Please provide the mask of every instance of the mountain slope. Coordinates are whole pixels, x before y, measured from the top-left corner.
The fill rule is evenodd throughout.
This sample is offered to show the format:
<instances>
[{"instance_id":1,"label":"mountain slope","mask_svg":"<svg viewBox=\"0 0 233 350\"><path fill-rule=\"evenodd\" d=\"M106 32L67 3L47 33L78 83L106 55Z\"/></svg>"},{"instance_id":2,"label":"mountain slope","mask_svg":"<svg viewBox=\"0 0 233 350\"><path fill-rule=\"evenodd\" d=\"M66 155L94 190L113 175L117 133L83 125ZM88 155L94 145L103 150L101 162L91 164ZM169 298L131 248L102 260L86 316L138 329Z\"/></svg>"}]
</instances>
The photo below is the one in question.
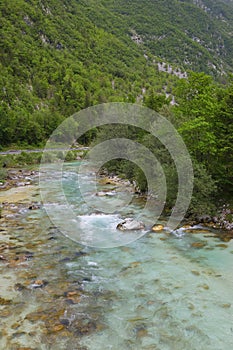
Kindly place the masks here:
<instances>
[{"instance_id":1,"label":"mountain slope","mask_svg":"<svg viewBox=\"0 0 233 350\"><path fill-rule=\"evenodd\" d=\"M79 110L94 104L110 101L140 102L147 94L164 92L171 93L172 87L178 78L171 72L170 66L165 67L166 62L176 67L172 70L179 75L179 67L183 70L191 69L216 74L231 71L233 66L232 61L232 34L233 30L232 1L211 1L207 0L185 1L172 0L168 2L160 0L131 1L115 0L32 0L16 0L12 2L2 0L0 4L1 21L0 58L0 139L2 145L18 142L38 143L46 139L57 124L64 118ZM158 67L159 62L163 64Z\"/></svg>"},{"instance_id":2,"label":"mountain slope","mask_svg":"<svg viewBox=\"0 0 233 350\"><path fill-rule=\"evenodd\" d=\"M102 6L102 16L95 16L95 11L90 8L94 5L92 1L88 1L89 6L87 10L90 19L99 26L102 26L106 31L115 32L119 35L127 35L133 38L139 38L138 43L144 49L147 54L152 54L159 57L164 60L181 65L188 69L203 71L207 73L220 74L233 69L233 8L232 1L200 0L186 0L182 1L172 0L168 1L158 0L147 0L143 1L139 0L128 1L120 0L100 0L96 2L97 7ZM102 21L104 15L107 19L109 12L118 18L118 27L114 21Z\"/></svg>"},{"instance_id":3,"label":"mountain slope","mask_svg":"<svg viewBox=\"0 0 233 350\"><path fill-rule=\"evenodd\" d=\"M149 67L145 58L139 48L129 39L125 41L97 27L84 13L82 3L74 0L69 1L55 0L37 2L33 1L15 0L14 3L3 0L0 5L1 19L0 98L1 102L0 109L0 139L2 144L25 141L30 143L42 141L59 122L63 118L81 109L94 104L109 101L133 101L142 94L142 88L158 85L160 91L165 82L169 83L169 79L164 75L159 74L155 66Z\"/></svg>"}]
</instances>

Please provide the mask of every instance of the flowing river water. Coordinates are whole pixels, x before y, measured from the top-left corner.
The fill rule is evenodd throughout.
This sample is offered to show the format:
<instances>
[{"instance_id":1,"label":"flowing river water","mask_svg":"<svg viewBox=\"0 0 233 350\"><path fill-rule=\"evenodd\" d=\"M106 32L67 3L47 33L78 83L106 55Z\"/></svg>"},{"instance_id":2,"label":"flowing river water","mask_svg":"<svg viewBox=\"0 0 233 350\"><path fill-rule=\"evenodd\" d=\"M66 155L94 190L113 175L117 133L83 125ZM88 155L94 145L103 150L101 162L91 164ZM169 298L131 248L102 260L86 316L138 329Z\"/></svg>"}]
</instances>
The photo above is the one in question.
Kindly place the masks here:
<instances>
[{"instance_id":1,"label":"flowing river water","mask_svg":"<svg viewBox=\"0 0 233 350\"><path fill-rule=\"evenodd\" d=\"M127 245L106 249L88 247L74 242L63 235L48 217L44 208L27 209L32 201L40 201L39 189L36 183L31 186L13 189L0 193L0 201L10 203L3 212L0 234L1 243L0 260L0 349L75 350L157 350L229 350L233 348L233 245L231 241L225 246L215 237L197 228L195 234L182 231L156 233L148 232L139 239ZM77 163L66 163L64 174L64 190L75 212L80 218L82 227L87 233L99 231L112 234L116 226L126 215L137 215L142 209L142 204L136 197L132 202L128 213L104 214L89 211L81 195L74 185L77 174ZM59 193L54 193L53 183L57 178L51 169L48 179L48 191L51 191L51 205L59 205ZM60 220L66 222L66 211Z\"/></svg>"}]
</instances>

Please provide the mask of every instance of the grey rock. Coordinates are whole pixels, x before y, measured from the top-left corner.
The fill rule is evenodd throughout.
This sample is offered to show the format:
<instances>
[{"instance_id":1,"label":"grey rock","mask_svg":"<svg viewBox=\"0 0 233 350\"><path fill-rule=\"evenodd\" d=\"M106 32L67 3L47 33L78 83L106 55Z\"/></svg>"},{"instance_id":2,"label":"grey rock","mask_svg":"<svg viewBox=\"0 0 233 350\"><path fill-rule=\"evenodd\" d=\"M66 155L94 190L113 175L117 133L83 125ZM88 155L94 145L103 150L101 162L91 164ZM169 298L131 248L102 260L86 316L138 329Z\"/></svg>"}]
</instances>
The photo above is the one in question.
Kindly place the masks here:
<instances>
[{"instance_id":1,"label":"grey rock","mask_svg":"<svg viewBox=\"0 0 233 350\"><path fill-rule=\"evenodd\" d=\"M145 226L141 221L137 221L131 218L126 218L125 220L118 224L116 228L122 231L135 230L142 230L146 227Z\"/></svg>"}]
</instances>

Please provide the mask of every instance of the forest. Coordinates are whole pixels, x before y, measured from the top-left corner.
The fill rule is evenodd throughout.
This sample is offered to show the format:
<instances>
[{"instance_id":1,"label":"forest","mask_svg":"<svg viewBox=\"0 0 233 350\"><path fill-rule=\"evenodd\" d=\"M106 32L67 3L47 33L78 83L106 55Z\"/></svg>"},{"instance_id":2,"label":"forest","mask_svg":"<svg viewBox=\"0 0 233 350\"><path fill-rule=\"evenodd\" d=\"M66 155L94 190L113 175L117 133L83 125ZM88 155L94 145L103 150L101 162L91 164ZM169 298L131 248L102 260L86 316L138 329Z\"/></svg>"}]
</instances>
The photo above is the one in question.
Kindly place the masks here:
<instances>
[{"instance_id":1,"label":"forest","mask_svg":"<svg viewBox=\"0 0 233 350\"><path fill-rule=\"evenodd\" d=\"M120 102L135 103L149 107L167 118L176 127L186 144L192 158L196 177L193 202L190 209L190 214L216 210L215 203L231 200L233 188L233 95L232 58L233 42L230 33L233 27L232 2L215 1L214 4L206 0L201 8L199 1L172 1L166 4L162 1L129 2L119 1L38 1L15 0L14 3L4 0L0 3L1 17L1 52L0 101L0 146L2 150L13 148L43 147L50 134L64 119L85 108L107 102ZM176 179L173 173L171 160L156 142L142 132L136 133L132 129L132 137L143 143L159 156L170 174L170 206L176 197L173 190ZM135 181L142 192L146 191L145 180L139 170L121 161L117 163L112 162L109 167ZM83 136L80 141L87 145L107 137L106 130L95 130ZM163 72L159 68L159 64L163 64ZM109 138L111 131L107 130ZM93 135L98 138L93 141Z\"/></svg>"}]
</instances>

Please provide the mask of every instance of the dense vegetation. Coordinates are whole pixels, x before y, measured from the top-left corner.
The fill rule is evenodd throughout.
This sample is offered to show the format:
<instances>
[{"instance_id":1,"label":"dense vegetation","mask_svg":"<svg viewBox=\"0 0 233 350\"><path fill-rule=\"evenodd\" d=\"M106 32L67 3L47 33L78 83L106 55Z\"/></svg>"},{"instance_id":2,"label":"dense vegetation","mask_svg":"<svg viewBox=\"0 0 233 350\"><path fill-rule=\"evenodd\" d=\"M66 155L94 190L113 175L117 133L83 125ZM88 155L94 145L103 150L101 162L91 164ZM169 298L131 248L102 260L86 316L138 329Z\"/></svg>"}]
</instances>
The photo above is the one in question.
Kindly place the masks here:
<instances>
[{"instance_id":1,"label":"dense vegetation","mask_svg":"<svg viewBox=\"0 0 233 350\"><path fill-rule=\"evenodd\" d=\"M180 133L188 148L192 159L195 176L194 193L193 200L190 207L190 215L205 212L210 212L215 210L215 204L220 199L228 200L232 197L233 189L233 80L225 86L216 83L211 76L200 73L190 73L188 79L181 79L176 85L174 90L176 98L177 104L173 106L169 105L167 99L162 95L151 94L144 98L144 105L158 112L172 122ZM150 135L140 130L136 132L134 128L115 128L111 128L105 127L100 130L97 137L96 143L115 136L122 134L144 144L148 148L153 152L163 165L166 176L168 188L168 204L171 208L176 198L177 190L177 178L174 163L163 145ZM141 191L147 191L147 183L143 174L137 166L124 160L116 160L108 163L107 166L110 171L116 170L120 174L124 174L129 178L136 181Z\"/></svg>"},{"instance_id":2,"label":"dense vegetation","mask_svg":"<svg viewBox=\"0 0 233 350\"><path fill-rule=\"evenodd\" d=\"M21 143L38 144L47 138L55 126L59 124L61 120L79 110L94 104L110 101L130 101L141 100L142 90L152 88L160 91L165 84L168 88L175 77L168 74L159 74L157 66L149 64L138 47L130 38L122 39L99 28L85 15L83 3L75 0L68 1L54 0L40 2L32 0L30 1L18 0L11 2L4 0L0 2L1 20L0 98L1 102L0 138L2 146L14 143Z\"/></svg>"},{"instance_id":3,"label":"dense vegetation","mask_svg":"<svg viewBox=\"0 0 233 350\"><path fill-rule=\"evenodd\" d=\"M12 143L21 143L38 144L48 137L53 129L64 118L79 110L91 105L108 101L119 101L140 102L144 94L151 90L170 93L176 79L175 74L159 73L157 63L162 61L179 64L180 67L196 69L217 75L233 68L232 55L233 44L231 34L233 27L232 2L206 1L178 1L143 1L100 0L96 1L58 0L31 1L19 0L12 2L2 0L0 4L1 18L0 100L1 104L0 138L2 146ZM137 34L142 38L142 42L134 42ZM213 61L216 69L212 66Z\"/></svg>"},{"instance_id":4,"label":"dense vegetation","mask_svg":"<svg viewBox=\"0 0 233 350\"><path fill-rule=\"evenodd\" d=\"M232 1L203 0L189 0L181 1L173 0L167 1L159 0L155 1L147 0L143 1L139 0L130 1L118 0L96 0L99 11L96 16L92 1L88 1L86 7L86 12L94 23L108 31L122 37L125 35L132 37L150 58L151 54L156 56L163 60L172 62L189 69L208 73L217 74L233 68L233 61L232 57L233 43L232 33L233 23L233 5Z\"/></svg>"},{"instance_id":5,"label":"dense vegetation","mask_svg":"<svg viewBox=\"0 0 233 350\"><path fill-rule=\"evenodd\" d=\"M193 162L196 176L195 193L189 213L208 211L216 199L232 195L233 186L233 83L231 75L233 68L232 54L233 50L233 8L232 1L189 0L183 1L156 1L88 0L84 1L72 0L16 0L12 2L2 0L0 4L1 18L0 75L0 147L5 148L13 145L24 147L28 145L41 146L60 122L77 111L99 103L117 101L137 103L142 104L159 112L170 120L180 132L190 152ZM176 179L174 165L166 152L158 142L145 133L128 128L127 135L143 143L155 153L164 165L167 173L169 191L168 202L172 207L175 197ZM142 173L137 167L122 161L108 164L109 168L137 181L139 188L145 191L147 185ZM104 128L98 131L97 140L108 138L115 131ZM87 143L92 141L93 133L90 133L81 139ZM185 70L188 74L188 78L179 79ZM158 63L163 63L163 71L159 70ZM173 98L177 104L169 104Z\"/></svg>"}]
</instances>

